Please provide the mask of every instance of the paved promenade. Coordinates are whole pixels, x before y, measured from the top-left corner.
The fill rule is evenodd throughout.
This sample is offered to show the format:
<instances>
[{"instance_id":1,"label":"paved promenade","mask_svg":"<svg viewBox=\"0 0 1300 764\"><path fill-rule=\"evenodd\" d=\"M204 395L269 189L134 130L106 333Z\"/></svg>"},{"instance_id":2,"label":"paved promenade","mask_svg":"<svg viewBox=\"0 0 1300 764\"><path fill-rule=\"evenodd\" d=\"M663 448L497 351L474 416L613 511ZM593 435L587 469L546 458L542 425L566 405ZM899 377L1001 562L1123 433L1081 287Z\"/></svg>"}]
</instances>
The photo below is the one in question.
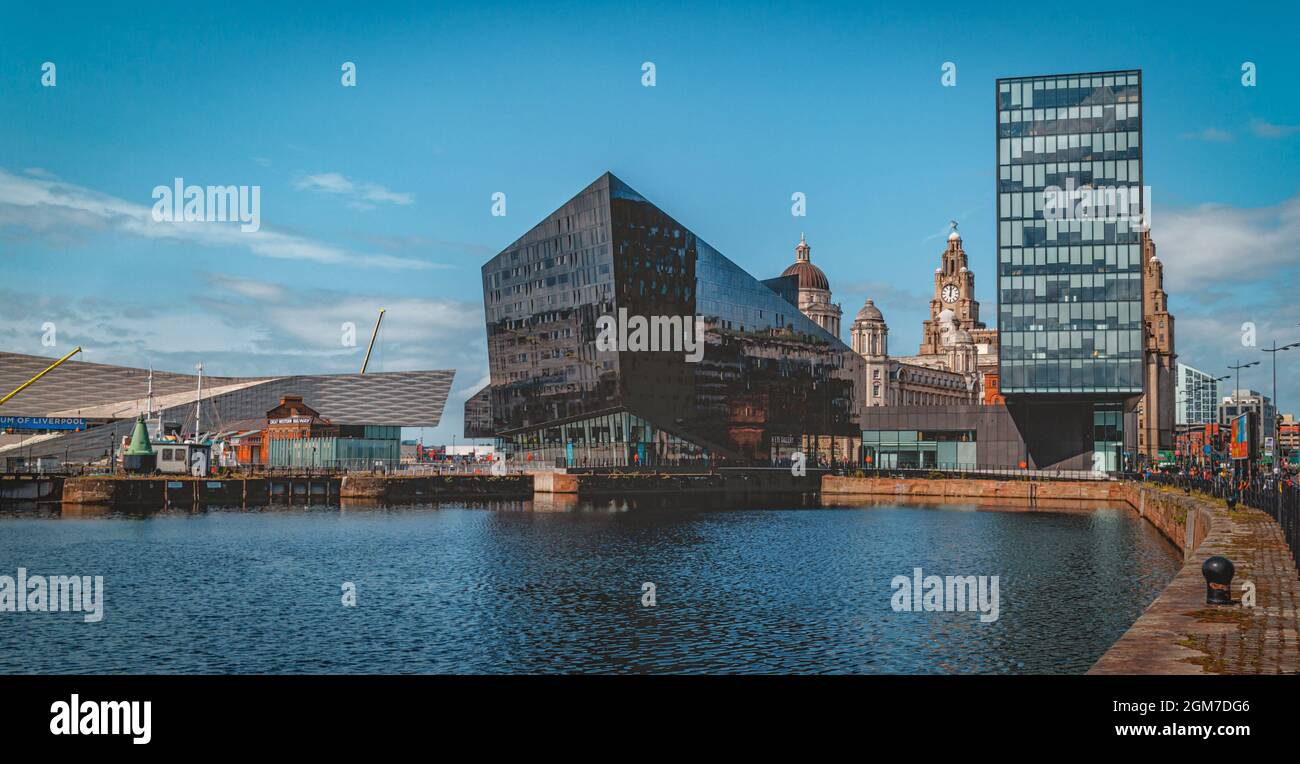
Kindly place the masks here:
<instances>
[{"instance_id":1,"label":"paved promenade","mask_svg":"<svg viewBox=\"0 0 1300 764\"><path fill-rule=\"evenodd\" d=\"M1211 526L1203 541L1193 550L1177 576L1121 639L1094 665L1089 674L1271 674L1300 672L1300 650L1298 646L1300 582L1280 527L1266 514L1253 508L1229 512L1220 501L1206 500L1213 508ZM1240 603L1243 582L1253 582L1256 588L1256 607L1206 605L1205 581L1200 568L1206 558L1219 554L1233 561L1236 571L1232 585L1232 598Z\"/></svg>"}]
</instances>

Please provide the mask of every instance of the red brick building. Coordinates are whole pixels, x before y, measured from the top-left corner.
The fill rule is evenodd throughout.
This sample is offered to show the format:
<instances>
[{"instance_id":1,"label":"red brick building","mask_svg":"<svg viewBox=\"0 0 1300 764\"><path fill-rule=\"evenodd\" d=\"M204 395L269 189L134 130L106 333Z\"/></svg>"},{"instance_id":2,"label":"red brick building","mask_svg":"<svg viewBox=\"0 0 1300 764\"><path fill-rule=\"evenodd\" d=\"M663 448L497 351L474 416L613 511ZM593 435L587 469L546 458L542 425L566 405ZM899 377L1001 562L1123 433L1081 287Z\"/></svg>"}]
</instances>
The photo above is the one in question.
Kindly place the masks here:
<instances>
[{"instance_id":1,"label":"red brick building","mask_svg":"<svg viewBox=\"0 0 1300 764\"><path fill-rule=\"evenodd\" d=\"M302 396L285 395L277 406L267 412L266 418L261 420L248 420L244 424L245 429L230 438L230 444L234 448L236 462L241 465L266 465L269 461L270 440L318 437L338 437L340 428L321 416L319 412L304 404Z\"/></svg>"},{"instance_id":2,"label":"red brick building","mask_svg":"<svg viewBox=\"0 0 1300 764\"><path fill-rule=\"evenodd\" d=\"M267 412L267 440L321 437L338 437L339 428L326 419L320 416L319 412L304 404L302 396L288 395L282 397L280 404Z\"/></svg>"}]
</instances>

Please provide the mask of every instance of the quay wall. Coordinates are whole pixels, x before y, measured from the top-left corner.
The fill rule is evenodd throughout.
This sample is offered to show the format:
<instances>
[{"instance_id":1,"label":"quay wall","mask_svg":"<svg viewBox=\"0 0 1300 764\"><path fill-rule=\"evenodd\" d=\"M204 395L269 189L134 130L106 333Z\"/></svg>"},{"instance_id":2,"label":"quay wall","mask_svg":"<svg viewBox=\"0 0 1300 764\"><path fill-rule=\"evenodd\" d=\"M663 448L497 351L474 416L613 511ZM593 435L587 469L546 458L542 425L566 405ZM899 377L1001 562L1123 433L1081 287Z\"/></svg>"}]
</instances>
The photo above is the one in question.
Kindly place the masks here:
<instances>
[{"instance_id":1,"label":"quay wall","mask_svg":"<svg viewBox=\"0 0 1300 764\"><path fill-rule=\"evenodd\" d=\"M343 477L339 495L344 498L363 498L390 501L412 501L466 498L531 498L533 491L532 482L529 475L441 475L410 477L348 475Z\"/></svg>"},{"instance_id":2,"label":"quay wall","mask_svg":"<svg viewBox=\"0 0 1300 764\"><path fill-rule=\"evenodd\" d=\"M810 470L806 476L793 476L788 469L738 469L713 472L600 472L596 473L572 472L541 472L533 475L533 491L539 494L613 495L655 493L730 494L761 493L810 493L818 491L821 485L820 474Z\"/></svg>"},{"instance_id":3,"label":"quay wall","mask_svg":"<svg viewBox=\"0 0 1300 764\"><path fill-rule=\"evenodd\" d=\"M235 478L172 476L123 477L119 476L73 477L63 481L61 499L64 504L136 507L201 506L257 506L271 504L316 504L337 502L341 497L395 502L463 498L531 498L532 486L528 476L491 476L469 475L408 477L347 475L343 476L287 476Z\"/></svg>"},{"instance_id":4,"label":"quay wall","mask_svg":"<svg viewBox=\"0 0 1300 764\"><path fill-rule=\"evenodd\" d=\"M307 503L337 500L339 478L318 477L234 478L198 478L187 476L144 477L75 477L65 479L61 498L64 504L135 507L198 506L240 506L273 503Z\"/></svg>"},{"instance_id":5,"label":"quay wall","mask_svg":"<svg viewBox=\"0 0 1300 764\"><path fill-rule=\"evenodd\" d=\"M60 500L64 478L60 476L14 475L2 475L0 479L0 502L44 502Z\"/></svg>"},{"instance_id":6,"label":"quay wall","mask_svg":"<svg viewBox=\"0 0 1300 764\"><path fill-rule=\"evenodd\" d=\"M928 479L869 477L848 477L828 475L822 478L821 490L823 502L834 503L861 496L927 500L939 503L989 503L1005 509L1056 509L1100 503L1126 503L1189 558L1211 531L1214 514L1211 506L1201 499L1175 491L1133 482L1105 481L1026 481L983 479Z\"/></svg>"}]
</instances>

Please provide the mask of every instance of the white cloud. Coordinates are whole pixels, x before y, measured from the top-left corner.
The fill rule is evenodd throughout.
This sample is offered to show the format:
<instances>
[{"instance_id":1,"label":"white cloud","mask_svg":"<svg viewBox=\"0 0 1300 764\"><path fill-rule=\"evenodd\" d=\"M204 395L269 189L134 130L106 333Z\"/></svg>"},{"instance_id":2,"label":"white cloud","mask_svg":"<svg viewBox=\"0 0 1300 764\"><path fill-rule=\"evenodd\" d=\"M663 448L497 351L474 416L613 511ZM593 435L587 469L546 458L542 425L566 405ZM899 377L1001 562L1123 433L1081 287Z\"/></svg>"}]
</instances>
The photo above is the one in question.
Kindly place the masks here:
<instances>
[{"instance_id":1,"label":"white cloud","mask_svg":"<svg viewBox=\"0 0 1300 764\"><path fill-rule=\"evenodd\" d=\"M415 259L358 253L327 243L301 236L276 231L264 225L256 232L242 232L237 225L203 222L155 222L151 214L152 206L141 205L70 183L39 177L22 177L0 169L0 227L15 226L62 236L70 228L114 231L139 238L215 247L241 248L261 257L309 261L324 264L371 266L392 269L423 269L449 267Z\"/></svg>"},{"instance_id":2,"label":"white cloud","mask_svg":"<svg viewBox=\"0 0 1300 764\"><path fill-rule=\"evenodd\" d=\"M213 288L202 304L228 321L243 321L254 327L263 340L258 343L259 353L314 356L326 365L322 370L347 371L359 364L380 307L386 310L376 349L385 370L485 367L486 342L482 308L475 302L407 297L398 298L351 294L328 290L298 291L279 285L213 274L207 278ZM355 346L342 346L343 323L350 322L355 326Z\"/></svg>"},{"instance_id":3,"label":"white cloud","mask_svg":"<svg viewBox=\"0 0 1300 764\"><path fill-rule=\"evenodd\" d=\"M283 285L222 274L208 274L200 294L187 297L175 295L163 302L140 304L129 295L78 299L52 293L39 295L0 287L0 333L7 351L47 355L51 349L41 347L42 323L54 322L60 347L83 346L81 360L183 371L203 360L212 374L231 376L354 372L359 369L379 307L387 308L370 366L373 371L471 369L476 376L486 369L486 339L481 307L476 302L352 294L329 290L296 290ZM344 346L342 324L350 321L356 325L355 345Z\"/></svg>"},{"instance_id":4,"label":"white cloud","mask_svg":"<svg viewBox=\"0 0 1300 764\"><path fill-rule=\"evenodd\" d=\"M278 300L284 297L285 291L280 285L237 277L221 275L213 275L209 277L213 284L245 297L256 300L263 301Z\"/></svg>"},{"instance_id":5,"label":"white cloud","mask_svg":"<svg viewBox=\"0 0 1300 764\"><path fill-rule=\"evenodd\" d=\"M1212 127L1208 127L1204 129L1196 132L1184 133L1180 136L1185 139L1200 140L1212 142L1228 142L1232 140L1232 134L1227 131Z\"/></svg>"},{"instance_id":6,"label":"white cloud","mask_svg":"<svg viewBox=\"0 0 1300 764\"><path fill-rule=\"evenodd\" d=\"M226 353L236 355L254 353L268 335L260 328L205 311L199 305L185 304L139 310L131 303L107 299L68 299L55 295L34 296L20 292L0 289L0 327L10 327L16 342L6 344L6 349L41 355L49 350L40 346L42 324L48 321L55 325L60 347L82 346L85 354L80 360L108 363L130 363L153 353Z\"/></svg>"},{"instance_id":7,"label":"white cloud","mask_svg":"<svg viewBox=\"0 0 1300 764\"><path fill-rule=\"evenodd\" d=\"M371 209L374 203L387 203L399 205L408 205L414 202L413 194L391 191L379 184L363 181L355 181L335 172L328 172L299 178L294 185L298 190L312 190L350 197L352 206L362 209Z\"/></svg>"},{"instance_id":8,"label":"white cloud","mask_svg":"<svg viewBox=\"0 0 1300 764\"><path fill-rule=\"evenodd\" d=\"M1262 120L1256 120L1252 122L1252 129L1257 136L1273 139L1289 137L1290 135L1300 132L1300 125L1280 125L1272 124Z\"/></svg>"},{"instance_id":9,"label":"white cloud","mask_svg":"<svg viewBox=\"0 0 1300 764\"><path fill-rule=\"evenodd\" d=\"M1251 209L1244 209L1218 204L1208 204L1181 210L1155 210L1152 233L1160 257L1165 263L1166 281L1171 292L1186 292L1227 283L1268 282L1278 277L1278 270L1293 268L1300 264L1293 249L1300 234L1300 197L1294 197L1274 206Z\"/></svg>"}]
</instances>

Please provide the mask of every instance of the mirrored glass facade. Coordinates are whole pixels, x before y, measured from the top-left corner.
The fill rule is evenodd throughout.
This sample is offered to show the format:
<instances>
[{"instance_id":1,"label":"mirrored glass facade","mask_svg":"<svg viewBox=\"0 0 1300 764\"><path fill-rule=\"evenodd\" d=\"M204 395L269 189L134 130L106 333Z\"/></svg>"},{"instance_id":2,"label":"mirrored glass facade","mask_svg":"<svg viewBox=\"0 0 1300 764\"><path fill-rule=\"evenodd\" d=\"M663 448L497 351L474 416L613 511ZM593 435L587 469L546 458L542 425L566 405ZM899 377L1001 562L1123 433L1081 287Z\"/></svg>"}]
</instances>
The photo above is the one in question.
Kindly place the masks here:
<instances>
[{"instance_id":1,"label":"mirrored glass facade","mask_svg":"<svg viewBox=\"0 0 1300 764\"><path fill-rule=\"evenodd\" d=\"M491 377L490 400L492 424L506 458L542 460L546 463L630 465L668 458L768 464L801 449L814 460L853 460L860 437L855 420L855 384L861 373L861 357L806 317L771 287L756 279L617 178L607 173L482 267ZM692 362L682 350L598 349L599 318L625 312L627 316L701 318L705 327L703 356Z\"/></svg>"},{"instance_id":2,"label":"mirrored glass facade","mask_svg":"<svg viewBox=\"0 0 1300 764\"><path fill-rule=\"evenodd\" d=\"M998 275L1001 392L1006 395L1042 393L1068 394L1093 393L1132 395L1142 392L1142 290L1140 216L1146 211L1143 193L1141 73L1128 71L999 79L996 84L997 155Z\"/></svg>"}]
</instances>

